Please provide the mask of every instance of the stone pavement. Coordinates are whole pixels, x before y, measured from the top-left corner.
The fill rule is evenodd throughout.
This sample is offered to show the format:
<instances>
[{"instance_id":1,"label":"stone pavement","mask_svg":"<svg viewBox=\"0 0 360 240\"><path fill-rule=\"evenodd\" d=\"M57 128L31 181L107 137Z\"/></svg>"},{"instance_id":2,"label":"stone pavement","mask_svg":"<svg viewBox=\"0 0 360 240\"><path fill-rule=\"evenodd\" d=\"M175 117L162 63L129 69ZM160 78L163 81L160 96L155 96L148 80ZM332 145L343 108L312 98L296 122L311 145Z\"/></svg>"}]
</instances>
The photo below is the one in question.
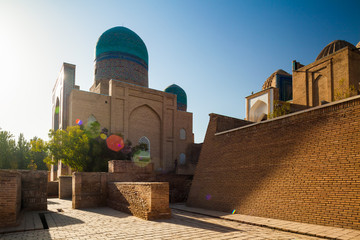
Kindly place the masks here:
<instances>
[{"instance_id":1,"label":"stone pavement","mask_svg":"<svg viewBox=\"0 0 360 240\"><path fill-rule=\"evenodd\" d=\"M44 213L49 229L35 230L0 234L0 240L31 239L37 240L44 239L124 239L186 239L291 239L322 239L319 238L276 230L268 228L251 225L219 218L185 211L172 208L172 218L164 220L148 221L105 207L89 209L71 209L71 200L62 200L53 198L48 200L48 211Z\"/></svg>"},{"instance_id":2,"label":"stone pavement","mask_svg":"<svg viewBox=\"0 0 360 240\"><path fill-rule=\"evenodd\" d=\"M356 230L340 228L310 224L289 221L276 219L271 219L267 218L244 215L238 214L231 214L223 212L209 210L197 208L188 207L184 204L172 204L170 208L204 215L238 222L250 224L255 226L259 226L289 232L302 234L310 236L319 237L327 239L353 240L360 239L360 231Z\"/></svg>"}]
</instances>

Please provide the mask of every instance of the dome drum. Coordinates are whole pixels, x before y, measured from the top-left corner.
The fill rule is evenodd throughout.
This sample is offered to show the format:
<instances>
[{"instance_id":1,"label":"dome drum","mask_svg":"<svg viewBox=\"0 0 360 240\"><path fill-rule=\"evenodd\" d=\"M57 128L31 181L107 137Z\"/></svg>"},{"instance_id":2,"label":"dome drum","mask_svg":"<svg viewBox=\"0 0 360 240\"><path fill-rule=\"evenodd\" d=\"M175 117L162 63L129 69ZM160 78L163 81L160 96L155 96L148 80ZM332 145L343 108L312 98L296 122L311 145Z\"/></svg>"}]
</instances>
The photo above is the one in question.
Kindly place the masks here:
<instances>
[{"instance_id":1,"label":"dome drum","mask_svg":"<svg viewBox=\"0 0 360 240\"><path fill-rule=\"evenodd\" d=\"M148 66L146 62L140 58L137 57L126 53L118 52L114 51L112 52L107 52L100 54L99 55L95 60L96 62L97 63L103 60L108 59L122 59L134 62L141 65L142 66L147 70L148 70Z\"/></svg>"},{"instance_id":2,"label":"dome drum","mask_svg":"<svg viewBox=\"0 0 360 240\"><path fill-rule=\"evenodd\" d=\"M139 64L129 60L125 59L116 59L110 58L108 59L104 59L100 61L95 63L95 80L96 84L102 81L110 80L111 79L118 80L129 83L144 87L148 87L148 72L146 68Z\"/></svg>"}]
</instances>

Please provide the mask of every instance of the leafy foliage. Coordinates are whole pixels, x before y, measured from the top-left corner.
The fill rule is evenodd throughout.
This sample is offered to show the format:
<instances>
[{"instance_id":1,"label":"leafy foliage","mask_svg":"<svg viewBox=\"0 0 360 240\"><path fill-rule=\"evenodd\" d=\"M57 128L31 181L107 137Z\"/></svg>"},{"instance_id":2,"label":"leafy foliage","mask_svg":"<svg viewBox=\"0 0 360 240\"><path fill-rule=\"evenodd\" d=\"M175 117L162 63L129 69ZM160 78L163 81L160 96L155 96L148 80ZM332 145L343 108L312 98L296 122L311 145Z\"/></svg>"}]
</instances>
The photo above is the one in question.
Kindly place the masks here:
<instances>
[{"instance_id":1,"label":"leafy foliage","mask_svg":"<svg viewBox=\"0 0 360 240\"><path fill-rule=\"evenodd\" d=\"M270 119L285 115L289 113L290 113L290 103L286 102L282 102L280 103L279 101L275 101L274 104L274 111L270 114L269 115L269 119Z\"/></svg>"},{"instance_id":2,"label":"leafy foliage","mask_svg":"<svg viewBox=\"0 0 360 240\"><path fill-rule=\"evenodd\" d=\"M0 131L0 169L32 169L47 170L47 167L43 160L46 158L47 154L44 152L35 153L31 151L33 147L31 143L36 137L29 142L24 138L23 134L20 134L17 142L13 139L13 135L6 131Z\"/></svg>"},{"instance_id":3,"label":"leafy foliage","mask_svg":"<svg viewBox=\"0 0 360 240\"><path fill-rule=\"evenodd\" d=\"M334 92L334 98L335 100L339 100L351 97L357 95L357 92L354 85L351 85L348 87L345 86L345 80L343 79L342 78L339 82L339 86Z\"/></svg>"},{"instance_id":4,"label":"leafy foliage","mask_svg":"<svg viewBox=\"0 0 360 240\"><path fill-rule=\"evenodd\" d=\"M107 128L100 129L100 124L96 121L84 126L73 126L69 127L65 130L49 130L49 142L36 137L27 142L21 133L16 143L12 135L5 131L0 131L0 168L9 169L21 169L44 170L49 169L52 164L56 164L60 161L65 164L70 166L75 171L86 171L90 172L95 171L108 171L108 160L130 160L134 153L142 150L147 151L147 144L140 144L133 147L131 141L126 141L123 149L117 152L110 150L107 146L106 140L100 137L100 133L109 136ZM115 135L123 137L120 133Z\"/></svg>"}]
</instances>

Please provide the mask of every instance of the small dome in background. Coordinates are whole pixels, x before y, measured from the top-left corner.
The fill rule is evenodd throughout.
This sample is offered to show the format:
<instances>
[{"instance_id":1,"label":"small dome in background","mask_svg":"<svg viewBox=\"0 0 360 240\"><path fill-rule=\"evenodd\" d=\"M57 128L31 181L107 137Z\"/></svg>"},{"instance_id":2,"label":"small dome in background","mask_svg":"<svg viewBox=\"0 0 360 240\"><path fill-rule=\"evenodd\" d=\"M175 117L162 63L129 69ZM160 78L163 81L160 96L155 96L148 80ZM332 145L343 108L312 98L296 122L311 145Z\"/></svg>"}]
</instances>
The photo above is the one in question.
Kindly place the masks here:
<instances>
[{"instance_id":1,"label":"small dome in background","mask_svg":"<svg viewBox=\"0 0 360 240\"><path fill-rule=\"evenodd\" d=\"M276 71L270 75L271 76L267 78L262 87L262 90L264 90L271 87L276 87L276 79L275 77L278 73L278 75L291 76L291 74L290 74L285 71L281 69L280 69Z\"/></svg>"},{"instance_id":2,"label":"small dome in background","mask_svg":"<svg viewBox=\"0 0 360 240\"><path fill-rule=\"evenodd\" d=\"M144 61L148 66L148 54L146 46L142 39L133 31L125 27L113 27L102 34L99 38L96 45L95 52L95 59L99 57L101 54L105 53L118 52L134 56Z\"/></svg>"},{"instance_id":3,"label":"small dome in background","mask_svg":"<svg viewBox=\"0 0 360 240\"><path fill-rule=\"evenodd\" d=\"M173 84L169 86L164 90L164 92L171 93L177 95L177 109L182 111L186 111L187 109L187 96L185 92L182 88L175 84Z\"/></svg>"},{"instance_id":4,"label":"small dome in background","mask_svg":"<svg viewBox=\"0 0 360 240\"><path fill-rule=\"evenodd\" d=\"M360 40L356 46L356 48L360 49Z\"/></svg>"},{"instance_id":5,"label":"small dome in background","mask_svg":"<svg viewBox=\"0 0 360 240\"><path fill-rule=\"evenodd\" d=\"M342 40L335 40L327 45L320 53L317 57L316 60L322 59L323 58L335 52L348 46L349 47L352 49L356 49L356 47L352 44L346 41Z\"/></svg>"}]
</instances>

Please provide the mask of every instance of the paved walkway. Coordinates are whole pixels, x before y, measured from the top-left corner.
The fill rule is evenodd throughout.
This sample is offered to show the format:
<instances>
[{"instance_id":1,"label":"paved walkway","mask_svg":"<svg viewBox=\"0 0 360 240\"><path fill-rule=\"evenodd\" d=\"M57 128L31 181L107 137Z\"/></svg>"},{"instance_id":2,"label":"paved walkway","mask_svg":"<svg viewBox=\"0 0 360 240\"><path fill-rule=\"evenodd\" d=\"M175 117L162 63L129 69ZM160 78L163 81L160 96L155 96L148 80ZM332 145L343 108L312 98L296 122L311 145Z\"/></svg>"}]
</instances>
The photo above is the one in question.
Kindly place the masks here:
<instances>
[{"instance_id":1,"label":"paved walkway","mask_svg":"<svg viewBox=\"0 0 360 240\"><path fill-rule=\"evenodd\" d=\"M29 228L29 231L6 233L0 234L0 240L31 239L37 240L46 239L128 239L169 239L173 240L178 239L246 239L309 239L323 239L314 237L292 233L246 224L236 221L231 221L217 217L213 217L211 212L203 212L200 214L186 211L194 211L200 209L193 209L179 210L182 205L176 205L172 210L172 218L167 220L147 221L141 219L106 207L90 209L71 209L71 200L62 200L54 198L48 200L48 207L49 211L44 213L49 229L36 230ZM34 218L39 215L34 214Z\"/></svg>"},{"instance_id":2,"label":"paved walkway","mask_svg":"<svg viewBox=\"0 0 360 240\"><path fill-rule=\"evenodd\" d=\"M222 212L203 209L197 208L193 208L185 206L185 204L172 204L171 208L205 215L228 220L244 223L251 224L251 225L265 227L273 229L296 233L328 239L353 240L360 239L360 231L356 230L332 227L310 224L273 219L251 216L238 214L231 214Z\"/></svg>"}]
</instances>

